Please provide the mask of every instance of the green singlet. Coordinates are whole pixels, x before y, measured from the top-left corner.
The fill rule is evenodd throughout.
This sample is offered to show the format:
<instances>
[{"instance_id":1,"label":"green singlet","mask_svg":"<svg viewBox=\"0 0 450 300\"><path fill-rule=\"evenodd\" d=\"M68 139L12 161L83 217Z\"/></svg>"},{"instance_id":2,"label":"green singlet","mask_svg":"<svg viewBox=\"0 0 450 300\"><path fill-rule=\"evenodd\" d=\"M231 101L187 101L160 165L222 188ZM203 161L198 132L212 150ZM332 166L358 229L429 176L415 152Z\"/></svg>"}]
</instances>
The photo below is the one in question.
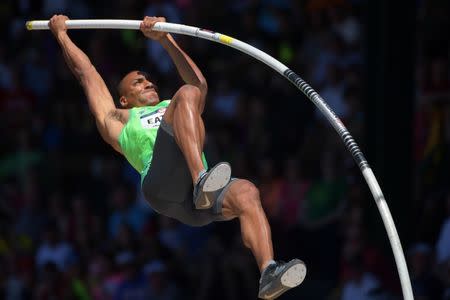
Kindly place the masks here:
<instances>
[{"instance_id":1,"label":"green singlet","mask_svg":"<svg viewBox=\"0 0 450 300\"><path fill-rule=\"evenodd\" d=\"M126 123L119 136L119 140L118 141L123 154L128 161L141 175L141 184L149 169L153 155L153 150L158 130L165 112L170 103L170 100L164 100L154 106L136 107L130 109L128 122ZM207 168L207 163L203 152L202 159L206 170Z\"/></svg>"}]
</instances>

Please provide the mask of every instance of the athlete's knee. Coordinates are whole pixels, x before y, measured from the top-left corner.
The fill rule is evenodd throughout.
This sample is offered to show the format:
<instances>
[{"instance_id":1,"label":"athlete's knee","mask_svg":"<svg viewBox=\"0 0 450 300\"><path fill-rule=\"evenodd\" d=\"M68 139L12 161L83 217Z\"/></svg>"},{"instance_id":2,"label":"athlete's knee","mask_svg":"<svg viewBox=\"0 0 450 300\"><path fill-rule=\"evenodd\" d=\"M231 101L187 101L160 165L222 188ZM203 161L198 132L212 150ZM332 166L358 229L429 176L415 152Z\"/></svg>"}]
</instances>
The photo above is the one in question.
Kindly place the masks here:
<instances>
[{"instance_id":1,"label":"athlete's knee","mask_svg":"<svg viewBox=\"0 0 450 300\"><path fill-rule=\"evenodd\" d=\"M177 107L180 106L184 108L193 109L198 109L201 114L204 106L204 98L206 98L202 95L202 91L199 87L189 84L185 84L178 90L174 97L175 102Z\"/></svg>"},{"instance_id":2,"label":"athlete's knee","mask_svg":"<svg viewBox=\"0 0 450 300\"><path fill-rule=\"evenodd\" d=\"M178 90L176 94L177 96L177 100L180 99L179 101L187 100L188 102L199 101L201 97L201 89L196 86L188 84L185 84Z\"/></svg>"},{"instance_id":3,"label":"athlete's knee","mask_svg":"<svg viewBox=\"0 0 450 300\"><path fill-rule=\"evenodd\" d=\"M260 206L260 196L259 191L255 185L249 181L247 180L241 180L236 196L236 200L238 204L242 211L245 211L249 209L256 209L254 208Z\"/></svg>"}]
</instances>

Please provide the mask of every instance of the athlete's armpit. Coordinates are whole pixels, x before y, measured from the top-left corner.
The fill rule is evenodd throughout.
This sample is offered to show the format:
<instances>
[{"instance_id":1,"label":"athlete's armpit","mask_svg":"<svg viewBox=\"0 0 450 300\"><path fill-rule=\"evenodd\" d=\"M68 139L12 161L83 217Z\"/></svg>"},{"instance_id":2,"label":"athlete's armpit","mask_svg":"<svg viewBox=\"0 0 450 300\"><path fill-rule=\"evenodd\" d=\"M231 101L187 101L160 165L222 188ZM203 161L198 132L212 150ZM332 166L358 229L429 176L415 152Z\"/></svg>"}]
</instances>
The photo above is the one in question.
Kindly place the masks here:
<instances>
[{"instance_id":1,"label":"athlete's armpit","mask_svg":"<svg viewBox=\"0 0 450 300\"><path fill-rule=\"evenodd\" d=\"M125 125L127 121L128 112L127 110L113 109L115 110L111 110L107 115L106 118L110 118L113 120L115 120L120 122Z\"/></svg>"}]
</instances>

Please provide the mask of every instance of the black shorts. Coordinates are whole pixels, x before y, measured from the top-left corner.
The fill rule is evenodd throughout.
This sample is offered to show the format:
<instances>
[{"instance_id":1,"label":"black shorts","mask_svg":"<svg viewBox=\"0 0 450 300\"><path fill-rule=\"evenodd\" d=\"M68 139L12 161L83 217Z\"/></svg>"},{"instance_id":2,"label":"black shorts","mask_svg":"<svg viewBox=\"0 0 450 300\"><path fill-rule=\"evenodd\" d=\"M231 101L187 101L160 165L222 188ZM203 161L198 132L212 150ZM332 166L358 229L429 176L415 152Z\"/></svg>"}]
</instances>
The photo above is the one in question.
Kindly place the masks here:
<instances>
[{"instance_id":1,"label":"black shorts","mask_svg":"<svg viewBox=\"0 0 450 300\"><path fill-rule=\"evenodd\" d=\"M174 138L172 127L163 120L158 130L155 142L151 165L143 181L142 186L144 196L154 210L163 215L176 219L181 222L191 226L202 226L215 221L221 221L225 220L222 214L222 205L225 194L233 180L224 187L214 193L215 203L210 209L201 210L195 209L193 202L193 187L191 175L186 161L181 151Z\"/></svg>"}]
</instances>

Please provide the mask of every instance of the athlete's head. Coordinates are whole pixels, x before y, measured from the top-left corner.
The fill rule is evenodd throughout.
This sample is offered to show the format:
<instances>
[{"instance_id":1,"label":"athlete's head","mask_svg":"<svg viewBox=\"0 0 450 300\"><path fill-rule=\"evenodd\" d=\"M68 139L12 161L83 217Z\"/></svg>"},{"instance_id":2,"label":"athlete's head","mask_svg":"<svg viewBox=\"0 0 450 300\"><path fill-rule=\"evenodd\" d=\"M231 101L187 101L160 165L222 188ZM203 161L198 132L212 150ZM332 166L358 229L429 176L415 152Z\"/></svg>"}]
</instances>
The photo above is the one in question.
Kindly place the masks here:
<instances>
[{"instance_id":1,"label":"athlete's head","mask_svg":"<svg viewBox=\"0 0 450 300\"><path fill-rule=\"evenodd\" d=\"M118 86L119 98L120 105L124 108L140 107L143 106L156 105L160 101L157 88L155 84L151 82L147 73L140 71L131 71L121 80Z\"/></svg>"}]
</instances>

